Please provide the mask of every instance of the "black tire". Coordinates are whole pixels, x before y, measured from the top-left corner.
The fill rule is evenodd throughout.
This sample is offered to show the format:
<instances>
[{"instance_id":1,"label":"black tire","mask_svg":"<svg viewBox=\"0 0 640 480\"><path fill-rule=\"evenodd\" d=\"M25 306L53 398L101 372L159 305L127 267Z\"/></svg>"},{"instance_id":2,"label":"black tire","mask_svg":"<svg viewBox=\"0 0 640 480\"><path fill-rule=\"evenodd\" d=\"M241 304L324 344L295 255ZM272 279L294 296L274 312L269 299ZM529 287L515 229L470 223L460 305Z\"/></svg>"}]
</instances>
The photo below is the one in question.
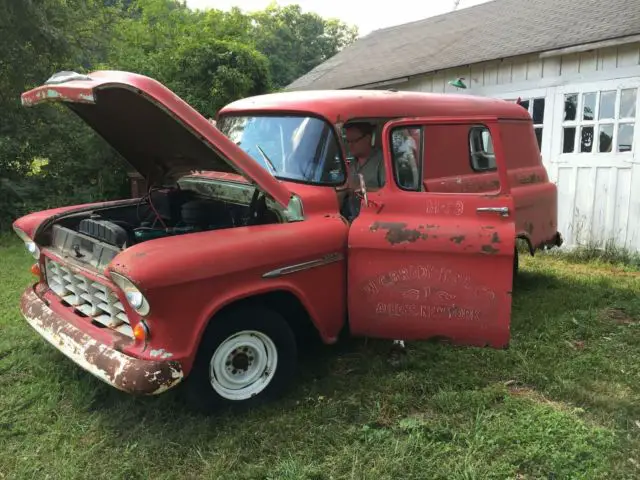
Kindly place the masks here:
<instances>
[{"instance_id":1,"label":"black tire","mask_svg":"<svg viewBox=\"0 0 640 480\"><path fill-rule=\"evenodd\" d=\"M515 280L515 278L519 271L519 253L516 245L516 247L514 250L513 270L513 276Z\"/></svg>"},{"instance_id":2,"label":"black tire","mask_svg":"<svg viewBox=\"0 0 640 480\"><path fill-rule=\"evenodd\" d=\"M183 385L185 397L192 408L203 413L210 413L229 407L240 409L254 408L279 398L290 385L295 374L297 363L297 347L295 338L291 329L283 317L276 312L261 306L243 306L224 312L212 319L204 334L192 368ZM210 376L210 365L217 348L235 334L247 330L255 331L267 337L272 341L277 353L277 362L274 372L263 374L259 378L269 375L270 380L263 390L247 399L232 399L226 398L214 389ZM227 361L225 365L231 365Z\"/></svg>"}]
</instances>

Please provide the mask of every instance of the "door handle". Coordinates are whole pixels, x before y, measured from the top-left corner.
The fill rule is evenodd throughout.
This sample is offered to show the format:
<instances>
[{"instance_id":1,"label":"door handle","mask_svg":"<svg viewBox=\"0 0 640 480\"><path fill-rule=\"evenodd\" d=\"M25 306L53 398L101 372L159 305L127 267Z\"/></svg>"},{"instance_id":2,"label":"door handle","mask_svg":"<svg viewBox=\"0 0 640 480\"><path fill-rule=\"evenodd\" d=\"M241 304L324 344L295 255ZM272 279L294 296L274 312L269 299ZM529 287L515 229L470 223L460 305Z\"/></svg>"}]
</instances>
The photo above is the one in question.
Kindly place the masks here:
<instances>
[{"instance_id":1,"label":"door handle","mask_svg":"<svg viewBox=\"0 0 640 480\"><path fill-rule=\"evenodd\" d=\"M480 207L475 210L479 213L485 212L496 213L497 213L504 217L510 216L509 215L509 208L507 207Z\"/></svg>"}]
</instances>

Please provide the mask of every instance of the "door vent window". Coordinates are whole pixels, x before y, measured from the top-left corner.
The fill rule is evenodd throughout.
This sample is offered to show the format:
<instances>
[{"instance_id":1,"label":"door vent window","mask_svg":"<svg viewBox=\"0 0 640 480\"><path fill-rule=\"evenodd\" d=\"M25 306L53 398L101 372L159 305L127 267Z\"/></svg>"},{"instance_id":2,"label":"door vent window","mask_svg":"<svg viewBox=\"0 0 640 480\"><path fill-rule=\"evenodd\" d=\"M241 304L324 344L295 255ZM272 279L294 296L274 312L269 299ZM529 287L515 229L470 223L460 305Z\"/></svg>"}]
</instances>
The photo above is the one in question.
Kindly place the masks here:
<instances>
[{"instance_id":1,"label":"door vent window","mask_svg":"<svg viewBox=\"0 0 640 480\"><path fill-rule=\"evenodd\" d=\"M471 127L469 135L470 155L472 169L477 172L483 172L496 170L496 161L490 132L488 128L483 126Z\"/></svg>"}]
</instances>

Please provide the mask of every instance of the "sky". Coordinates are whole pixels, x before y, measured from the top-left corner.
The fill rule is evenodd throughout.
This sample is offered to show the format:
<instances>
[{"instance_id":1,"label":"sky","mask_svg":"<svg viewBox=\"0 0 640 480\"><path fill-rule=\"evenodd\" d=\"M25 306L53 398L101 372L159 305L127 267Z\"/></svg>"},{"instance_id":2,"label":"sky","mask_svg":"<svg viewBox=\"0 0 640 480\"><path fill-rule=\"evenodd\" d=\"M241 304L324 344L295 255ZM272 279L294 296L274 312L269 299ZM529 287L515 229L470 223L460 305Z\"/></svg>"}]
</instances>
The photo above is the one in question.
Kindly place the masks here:
<instances>
[{"instance_id":1,"label":"sky","mask_svg":"<svg viewBox=\"0 0 640 480\"><path fill-rule=\"evenodd\" d=\"M314 12L325 18L338 18L346 23L358 26L360 35L364 36L374 30L419 20L451 11L454 5L454 0L404 0L397 5L392 1L387 0L376 4L371 0L277 0L278 5L299 4L304 12ZM214 8L224 10L236 6L245 11L259 10L265 8L272 0L185 0L190 8L197 9ZM489 0L461 0L458 7L460 9L483 3Z\"/></svg>"}]
</instances>

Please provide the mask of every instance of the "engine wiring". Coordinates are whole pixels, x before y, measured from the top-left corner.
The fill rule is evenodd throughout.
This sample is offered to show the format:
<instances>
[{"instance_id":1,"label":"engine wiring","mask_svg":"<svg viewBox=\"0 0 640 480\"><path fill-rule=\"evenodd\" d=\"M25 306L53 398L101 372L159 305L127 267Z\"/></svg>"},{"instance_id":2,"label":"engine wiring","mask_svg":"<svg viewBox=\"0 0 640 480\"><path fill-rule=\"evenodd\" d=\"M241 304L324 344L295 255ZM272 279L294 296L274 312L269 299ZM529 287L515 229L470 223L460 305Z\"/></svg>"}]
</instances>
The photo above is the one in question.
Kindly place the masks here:
<instances>
[{"instance_id":1,"label":"engine wiring","mask_svg":"<svg viewBox=\"0 0 640 480\"><path fill-rule=\"evenodd\" d=\"M146 194L140 198L137 204L136 211L137 218L140 223L140 219L139 208L143 201L146 199L150 207L156 216L156 218L153 222L151 228L153 228L158 220L161 223L164 230L168 232L168 227L155 207L152 200L151 195L152 191L157 190L161 190L161 187L151 185Z\"/></svg>"}]
</instances>

